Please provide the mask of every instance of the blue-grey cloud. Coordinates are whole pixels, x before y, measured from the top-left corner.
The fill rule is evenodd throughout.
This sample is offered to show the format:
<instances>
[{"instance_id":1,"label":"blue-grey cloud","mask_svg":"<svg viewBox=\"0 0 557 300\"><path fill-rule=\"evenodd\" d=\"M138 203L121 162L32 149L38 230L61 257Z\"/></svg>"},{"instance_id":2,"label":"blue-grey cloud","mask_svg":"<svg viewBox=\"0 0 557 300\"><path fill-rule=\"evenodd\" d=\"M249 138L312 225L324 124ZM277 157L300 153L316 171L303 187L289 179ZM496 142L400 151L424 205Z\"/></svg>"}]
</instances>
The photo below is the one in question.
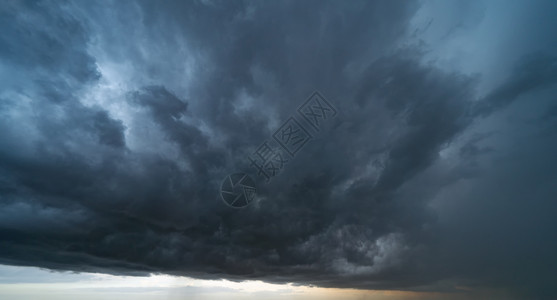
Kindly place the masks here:
<instances>
[{"instance_id":1,"label":"blue-grey cloud","mask_svg":"<svg viewBox=\"0 0 557 300\"><path fill-rule=\"evenodd\" d=\"M500 74L484 95L477 90L495 79L428 60L445 54L427 49L452 38L459 39L480 22L482 5L472 6L459 25L445 32L438 27L444 20L431 20L422 28L414 28L426 6L416 2L360 1L349 2L287 2L201 1L75 3L42 1L16 1L0 5L0 55L2 87L0 102L0 263L56 269L142 275L156 272L207 278L248 279L370 289L447 290L461 293L467 289L503 289L521 298L552 298L557 292L552 286L555 222L550 216L555 207L555 91L557 80L552 44L528 37L531 44L524 53L508 54L514 65L509 74ZM258 183L258 200L242 210L229 209L217 196L223 176L238 171L253 172L246 157L275 131L316 88L337 108L338 112L270 184ZM535 15L552 4L538 1L531 10ZM450 16L462 4L442 6ZM442 40L426 37L431 32L442 32ZM556 27L549 22L544 30L553 32Z\"/></svg>"}]
</instances>

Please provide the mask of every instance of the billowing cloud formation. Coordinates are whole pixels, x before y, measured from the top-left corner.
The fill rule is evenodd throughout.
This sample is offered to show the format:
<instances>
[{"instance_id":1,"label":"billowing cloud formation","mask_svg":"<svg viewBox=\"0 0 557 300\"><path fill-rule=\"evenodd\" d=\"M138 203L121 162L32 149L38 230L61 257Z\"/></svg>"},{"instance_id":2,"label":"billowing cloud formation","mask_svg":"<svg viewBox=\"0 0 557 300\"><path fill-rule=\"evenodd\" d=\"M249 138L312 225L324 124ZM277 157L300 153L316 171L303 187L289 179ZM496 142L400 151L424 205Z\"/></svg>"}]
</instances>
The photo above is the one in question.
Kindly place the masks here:
<instances>
[{"instance_id":1,"label":"billowing cloud formation","mask_svg":"<svg viewBox=\"0 0 557 300\"><path fill-rule=\"evenodd\" d=\"M551 283L555 275L556 184L555 99L557 68L556 45L527 36L531 47L502 57L501 64L513 60L507 74L482 79L481 69L470 72L430 49L468 38L476 23L491 21L477 16L477 9L493 13L493 8L470 8L460 25L446 28L441 39L426 33L440 31L436 16L460 9L463 4L440 5L385 1L315 2L196 1L75 3L16 1L1 5L0 181L0 263L57 269L139 275L156 272L206 278L250 279L338 287L458 291L499 288L517 297L553 297L557 292ZM218 197L219 184L226 175L240 170L253 173L246 158L290 116L316 88L337 108L338 113L269 184L258 183L258 200L242 210L230 209ZM531 17L549 9L552 3L536 2L529 11ZM554 31L555 23L524 29Z\"/></svg>"}]
</instances>

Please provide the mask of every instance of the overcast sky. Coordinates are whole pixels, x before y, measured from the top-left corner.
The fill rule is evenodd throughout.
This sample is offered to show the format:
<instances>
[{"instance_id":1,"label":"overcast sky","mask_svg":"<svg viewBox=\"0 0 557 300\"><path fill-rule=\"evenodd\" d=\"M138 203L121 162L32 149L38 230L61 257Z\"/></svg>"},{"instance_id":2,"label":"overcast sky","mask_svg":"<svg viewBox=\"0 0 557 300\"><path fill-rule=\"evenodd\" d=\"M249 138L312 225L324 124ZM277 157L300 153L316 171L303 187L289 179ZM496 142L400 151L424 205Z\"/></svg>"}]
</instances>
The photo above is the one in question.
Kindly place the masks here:
<instances>
[{"instance_id":1,"label":"overcast sky","mask_svg":"<svg viewBox=\"0 0 557 300\"><path fill-rule=\"evenodd\" d=\"M266 298L291 299L295 289L298 299L355 298L386 299L460 299L553 299L557 298L557 38L557 1L444 1L25 1L13 0L0 3L0 265L0 294L12 299L25 299L14 291L30 283L39 293L67 282L94 282L83 296L111 281L136 293L170 279L158 292L213 300L262 287ZM268 183L248 160L266 140L280 150L272 135L292 117L312 137L285 163ZM242 209L228 207L219 195L222 181L231 173L246 173L255 180L257 193L251 203ZM336 112L313 129L297 109L317 90ZM199 294L201 290L225 294Z\"/></svg>"}]
</instances>

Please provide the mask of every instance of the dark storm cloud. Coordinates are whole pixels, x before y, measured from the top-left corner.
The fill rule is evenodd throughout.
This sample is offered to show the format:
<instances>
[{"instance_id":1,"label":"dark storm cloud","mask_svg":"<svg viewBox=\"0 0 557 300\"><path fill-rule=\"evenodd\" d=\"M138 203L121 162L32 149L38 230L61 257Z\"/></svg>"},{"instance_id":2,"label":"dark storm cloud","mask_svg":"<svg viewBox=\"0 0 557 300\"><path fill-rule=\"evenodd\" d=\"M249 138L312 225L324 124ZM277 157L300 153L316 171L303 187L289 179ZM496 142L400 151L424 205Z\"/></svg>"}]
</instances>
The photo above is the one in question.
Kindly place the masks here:
<instances>
[{"instance_id":1,"label":"dark storm cloud","mask_svg":"<svg viewBox=\"0 0 557 300\"><path fill-rule=\"evenodd\" d=\"M503 85L492 92L482 101L475 108L474 113L480 115L487 115L508 105L521 96L534 90L545 88L554 85L557 80L557 57L543 53L539 53L523 56L516 65L511 75Z\"/></svg>"},{"instance_id":2,"label":"dark storm cloud","mask_svg":"<svg viewBox=\"0 0 557 300\"><path fill-rule=\"evenodd\" d=\"M524 211L521 199L497 190L507 183L535 188L534 178L546 183L535 197L546 210L535 210L548 227L556 225L547 216L555 190L547 186L556 179L548 175L556 160L550 159L539 174L527 162L516 161L486 173L476 164L501 151L501 146L482 144L497 134L479 133L462 142L465 131L491 116L508 112L523 97L555 88L555 58L541 53L523 58L505 82L481 100L474 97L478 78L422 63L423 48L405 43L411 18L419 6L412 2L244 2L240 1L103 3L105 5L18 1L2 5L0 47L3 87L0 97L0 194L0 263L68 270L132 274L158 272L207 278L250 279L339 287L450 290L438 282L510 289L524 279L518 290L543 296L552 294L545 280L554 274L540 261L550 259L549 250L539 250L533 264L544 274L539 281L527 275L538 269L511 262L530 253L503 233L508 227L524 240L542 248L547 238L530 233L536 226L520 228L503 214L504 225L494 226L481 209L499 205L508 214ZM242 210L230 210L216 197L221 179L229 173L250 169L245 157L275 131L314 89L319 89L340 112L269 184L258 185L259 201ZM531 149L524 146L510 152L511 157L539 154L539 165L555 145L536 138ZM115 95L95 92L110 85L110 68L118 67L129 80ZM546 102L540 101L538 118L530 126L530 133L542 128L553 138L551 111L545 112ZM454 193L454 207L448 208L449 221L429 204L448 190ZM176 79L181 60L192 60L193 76L187 80ZM448 167L440 153L455 146L458 154ZM537 176L520 183L521 176L504 177L505 172L519 173L526 170ZM471 226L457 211L465 211L479 220ZM460 187L463 182L476 181L474 188ZM526 275L505 275L520 270ZM491 235L480 235L484 227ZM524 219L536 219L534 212Z\"/></svg>"}]
</instances>

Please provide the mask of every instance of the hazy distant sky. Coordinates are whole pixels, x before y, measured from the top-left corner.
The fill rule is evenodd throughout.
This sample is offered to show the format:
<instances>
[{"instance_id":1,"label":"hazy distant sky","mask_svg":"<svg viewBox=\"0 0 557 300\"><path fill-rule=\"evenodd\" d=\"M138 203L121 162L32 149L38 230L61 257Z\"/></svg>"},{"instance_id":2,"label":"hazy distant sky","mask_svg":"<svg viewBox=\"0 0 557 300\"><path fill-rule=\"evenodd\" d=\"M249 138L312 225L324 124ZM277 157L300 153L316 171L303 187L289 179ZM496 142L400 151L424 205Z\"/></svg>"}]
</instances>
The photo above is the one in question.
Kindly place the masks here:
<instances>
[{"instance_id":1,"label":"hazy distant sky","mask_svg":"<svg viewBox=\"0 0 557 300\"><path fill-rule=\"evenodd\" d=\"M557 299L557 53L557 1L543 1L223 1L31 1L5 0L0 3L0 294L1 299L78 299L115 299L125 295L138 299L373 299ZM314 91L319 91L338 111L268 184L263 182L247 157L279 128ZM255 201L241 210L228 207L219 197L220 184L227 174L246 171L258 181Z\"/></svg>"}]
</instances>

